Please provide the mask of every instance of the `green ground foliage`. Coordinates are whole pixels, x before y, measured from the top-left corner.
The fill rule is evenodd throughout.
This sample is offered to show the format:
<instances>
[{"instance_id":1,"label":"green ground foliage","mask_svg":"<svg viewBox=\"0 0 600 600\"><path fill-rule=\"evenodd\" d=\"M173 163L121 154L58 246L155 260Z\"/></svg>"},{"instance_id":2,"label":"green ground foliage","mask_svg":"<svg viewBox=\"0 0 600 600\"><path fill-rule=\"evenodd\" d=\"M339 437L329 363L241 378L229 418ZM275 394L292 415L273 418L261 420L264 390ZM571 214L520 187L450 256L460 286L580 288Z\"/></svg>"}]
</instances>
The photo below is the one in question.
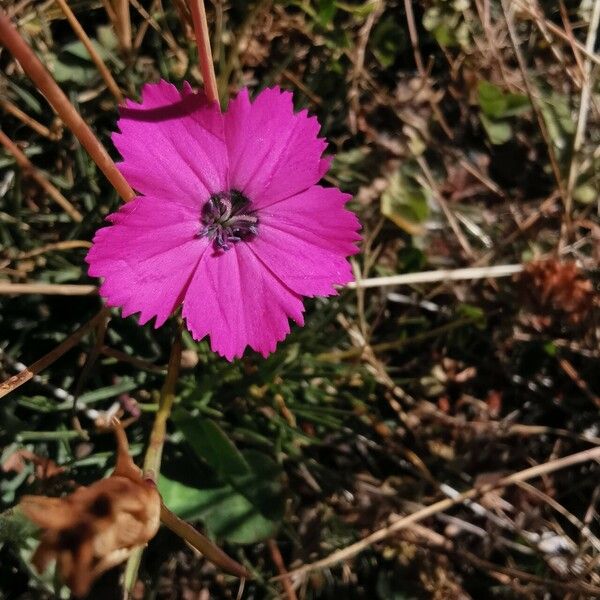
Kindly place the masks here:
<instances>
[{"instance_id":1,"label":"green ground foliage","mask_svg":"<svg viewBox=\"0 0 600 600\"><path fill-rule=\"evenodd\" d=\"M363 226L361 253L352 260L360 278L442 269L522 263L539 258L578 262L582 277L494 278L343 290L337 297L307 301L307 320L266 360L252 353L230 364L185 334L183 362L174 412L169 422L159 486L165 502L252 571L241 598L293 598L281 586L268 539L275 540L287 569L304 566L444 497L600 444L600 383L597 299L600 105L593 2L446 0L290 0L218 1L207 3L221 103L245 85L254 92L274 83L294 91L297 105L317 115L336 159L326 181L350 193ZM588 461L442 511L373 545L340 564L329 564L296 581L297 598L600 598L598 506L600 467ZM159 398L176 324L172 320L158 330L113 311L103 345L93 332L33 380L0 400L0 596L9 599L69 597L52 570L39 576L29 563L38 533L12 509L24 493L57 496L105 476L114 466L113 436L97 429L89 411L121 406L135 458L141 464ZM2 111L1 128L85 217L75 224L7 152L0 152L0 270L3 283L96 284L86 275L85 245L55 246L62 241L90 241L106 215L121 204L115 192L6 50L0 50L0 96L49 129L43 136L13 114ZM182 1L130 0L134 50L123 51L102 1L74 0L70 4L126 96L137 99L142 83L163 78L200 85L195 46ZM118 106L58 7L53 1L3 1L6 10L70 99L117 160L111 141ZM98 296L6 295L0 296L0 369L3 380L49 352L102 308ZM134 598L237 598L239 582L206 562L163 528L144 553ZM103 577L91 598L119 598L118 570Z\"/></svg>"}]
</instances>

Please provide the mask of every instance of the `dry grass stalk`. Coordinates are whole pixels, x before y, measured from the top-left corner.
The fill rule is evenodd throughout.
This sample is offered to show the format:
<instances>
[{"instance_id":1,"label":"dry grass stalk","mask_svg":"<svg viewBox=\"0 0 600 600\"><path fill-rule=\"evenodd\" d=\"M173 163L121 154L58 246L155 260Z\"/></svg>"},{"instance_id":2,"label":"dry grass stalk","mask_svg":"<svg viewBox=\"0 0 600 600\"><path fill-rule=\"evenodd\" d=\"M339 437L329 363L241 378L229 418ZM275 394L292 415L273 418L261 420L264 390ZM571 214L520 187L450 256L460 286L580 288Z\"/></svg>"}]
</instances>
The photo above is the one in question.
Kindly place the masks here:
<instances>
[{"instance_id":1,"label":"dry grass stalk","mask_svg":"<svg viewBox=\"0 0 600 600\"><path fill-rule=\"evenodd\" d=\"M76 222L81 222L83 218L81 214L43 174L31 163L27 157L9 137L0 129L0 142L13 157L25 174L35 180L38 185L46 192L51 199L55 202Z\"/></svg>"},{"instance_id":2,"label":"dry grass stalk","mask_svg":"<svg viewBox=\"0 0 600 600\"><path fill-rule=\"evenodd\" d=\"M6 99L0 97L0 106L3 110L12 115L40 135L49 139L54 140L59 139L59 134L50 130L50 129L28 115L18 107Z\"/></svg>"},{"instance_id":3,"label":"dry grass stalk","mask_svg":"<svg viewBox=\"0 0 600 600\"><path fill-rule=\"evenodd\" d=\"M56 0L72 28L75 33L88 52L91 58L108 88L119 104L123 101L123 96L115 80L99 54L68 4L66 0Z\"/></svg>"},{"instance_id":4,"label":"dry grass stalk","mask_svg":"<svg viewBox=\"0 0 600 600\"><path fill-rule=\"evenodd\" d=\"M28 367L21 372L9 378L0 384L0 398L5 396L31 379L36 375L52 364L78 343L101 319L105 318L108 309L102 308L94 317L84 324L60 344L50 352Z\"/></svg>"},{"instance_id":5,"label":"dry grass stalk","mask_svg":"<svg viewBox=\"0 0 600 600\"><path fill-rule=\"evenodd\" d=\"M129 4L129 0L114 0L114 11L116 19L115 23L120 45L124 52L130 52L132 45L132 36L130 15Z\"/></svg>"},{"instance_id":6,"label":"dry grass stalk","mask_svg":"<svg viewBox=\"0 0 600 600\"><path fill-rule=\"evenodd\" d=\"M189 0L189 7L192 15L201 71L206 95L210 102L219 102L219 98L213 62L204 0Z\"/></svg>"},{"instance_id":7,"label":"dry grass stalk","mask_svg":"<svg viewBox=\"0 0 600 600\"><path fill-rule=\"evenodd\" d=\"M16 258L18 260L23 260L35 257L52 251L67 250L81 248L91 248L91 242L83 240L65 240L67 241L62 241L45 245L26 252L19 253Z\"/></svg>"},{"instance_id":8,"label":"dry grass stalk","mask_svg":"<svg viewBox=\"0 0 600 600\"><path fill-rule=\"evenodd\" d=\"M14 295L31 294L54 295L75 296L92 295L97 293L97 286L93 285L75 284L57 284L35 283L13 283L0 281L0 295Z\"/></svg>"}]
</instances>

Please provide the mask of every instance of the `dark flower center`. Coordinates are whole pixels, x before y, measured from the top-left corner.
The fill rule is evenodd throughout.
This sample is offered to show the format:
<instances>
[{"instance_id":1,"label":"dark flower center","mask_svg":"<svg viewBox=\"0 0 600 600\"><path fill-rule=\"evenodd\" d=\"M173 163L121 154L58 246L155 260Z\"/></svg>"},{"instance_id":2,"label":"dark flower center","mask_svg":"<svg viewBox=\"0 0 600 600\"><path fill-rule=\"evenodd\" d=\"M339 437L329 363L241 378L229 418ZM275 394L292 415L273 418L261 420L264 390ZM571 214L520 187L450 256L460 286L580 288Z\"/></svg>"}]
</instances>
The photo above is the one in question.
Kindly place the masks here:
<instances>
[{"instance_id":1,"label":"dark flower center","mask_svg":"<svg viewBox=\"0 0 600 600\"><path fill-rule=\"evenodd\" d=\"M212 195L203 207L201 217L202 228L197 236L206 237L213 242L214 250L223 251L229 250L232 244L240 241L247 240L257 235L258 231L258 219L256 212L252 210L250 200L238 190L225 191Z\"/></svg>"}]
</instances>

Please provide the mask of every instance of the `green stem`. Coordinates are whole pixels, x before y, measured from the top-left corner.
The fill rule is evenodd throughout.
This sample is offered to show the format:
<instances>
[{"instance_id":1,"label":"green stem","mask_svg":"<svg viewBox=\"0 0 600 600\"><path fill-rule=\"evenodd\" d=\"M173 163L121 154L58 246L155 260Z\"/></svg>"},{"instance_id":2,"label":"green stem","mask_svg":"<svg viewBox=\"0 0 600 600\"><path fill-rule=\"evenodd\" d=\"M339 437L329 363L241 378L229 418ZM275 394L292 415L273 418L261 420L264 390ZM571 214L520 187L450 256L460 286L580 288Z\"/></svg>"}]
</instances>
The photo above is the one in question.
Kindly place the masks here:
<instances>
[{"instance_id":1,"label":"green stem","mask_svg":"<svg viewBox=\"0 0 600 600\"><path fill-rule=\"evenodd\" d=\"M180 368L182 348L181 336L182 324L179 320L177 330L171 349L166 378L162 390L158 409L156 413L143 465L144 477L150 479L156 483L159 477L163 449L166 436L166 426L175 398L175 390ZM131 593L136 582L143 552L143 548L137 548L128 559L125 571L125 589Z\"/></svg>"}]
</instances>

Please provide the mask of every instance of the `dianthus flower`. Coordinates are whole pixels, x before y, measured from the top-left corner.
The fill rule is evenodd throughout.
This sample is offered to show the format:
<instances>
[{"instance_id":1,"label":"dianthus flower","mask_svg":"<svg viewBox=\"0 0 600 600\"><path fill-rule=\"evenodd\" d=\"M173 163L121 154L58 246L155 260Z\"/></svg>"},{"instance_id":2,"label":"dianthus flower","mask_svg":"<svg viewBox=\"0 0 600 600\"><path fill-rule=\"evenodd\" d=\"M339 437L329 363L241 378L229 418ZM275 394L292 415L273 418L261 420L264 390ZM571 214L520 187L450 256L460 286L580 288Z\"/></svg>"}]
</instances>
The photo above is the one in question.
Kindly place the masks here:
<instances>
[{"instance_id":1,"label":"dianthus flower","mask_svg":"<svg viewBox=\"0 0 600 600\"><path fill-rule=\"evenodd\" d=\"M165 81L143 87L141 105L129 100L120 111L119 131L111 138L124 159L118 167L139 196L108 217L111 225L98 230L87 258L90 275L104 278L100 291L109 306L121 306L123 317L139 312L141 324L155 317L155 327L161 326L178 305L195 340L209 335L212 349L229 360L241 356L247 346L267 356L290 331L288 317L303 325L303 297L335 295L337 286L353 280L347 257L357 252L359 221L344 207L350 196L335 188L316 185L329 168L330 159L322 156L327 142L318 136L319 122L305 111L294 113L291 93L276 88L262 90L252 102L245 88L230 102L226 113L184 84L182 93Z\"/></svg>"}]
</instances>

